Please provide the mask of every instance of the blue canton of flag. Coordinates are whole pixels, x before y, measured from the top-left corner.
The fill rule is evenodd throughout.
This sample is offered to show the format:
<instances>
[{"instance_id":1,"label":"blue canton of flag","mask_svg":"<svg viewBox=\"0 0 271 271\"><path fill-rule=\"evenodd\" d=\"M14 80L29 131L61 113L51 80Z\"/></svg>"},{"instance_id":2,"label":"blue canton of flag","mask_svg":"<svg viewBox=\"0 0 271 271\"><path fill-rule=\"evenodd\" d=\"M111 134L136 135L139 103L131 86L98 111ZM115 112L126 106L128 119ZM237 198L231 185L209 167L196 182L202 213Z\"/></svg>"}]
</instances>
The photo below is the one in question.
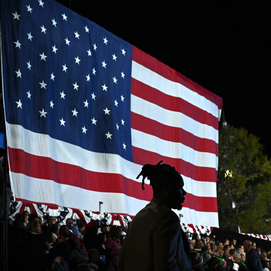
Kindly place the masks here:
<instances>
[{"instance_id":1,"label":"blue canton of flag","mask_svg":"<svg viewBox=\"0 0 271 271\"><path fill-rule=\"evenodd\" d=\"M6 24L12 24L15 31L5 32L4 37L7 41L3 46L13 46L11 50L4 48L8 55L6 64L10 76L16 76L16 80L10 80L6 88L13 90L5 92L7 112L6 119L9 123L20 124L25 128L38 133L47 134L51 137L74 144L95 152L119 154L126 159L132 160L130 108L131 65L132 51L131 45L118 38L109 32L84 18L79 19L77 14L55 2L49 1L26 1L22 0L19 5L9 1L12 12L6 16ZM51 18L44 12L46 5L51 5Z\"/></svg>"}]
</instances>

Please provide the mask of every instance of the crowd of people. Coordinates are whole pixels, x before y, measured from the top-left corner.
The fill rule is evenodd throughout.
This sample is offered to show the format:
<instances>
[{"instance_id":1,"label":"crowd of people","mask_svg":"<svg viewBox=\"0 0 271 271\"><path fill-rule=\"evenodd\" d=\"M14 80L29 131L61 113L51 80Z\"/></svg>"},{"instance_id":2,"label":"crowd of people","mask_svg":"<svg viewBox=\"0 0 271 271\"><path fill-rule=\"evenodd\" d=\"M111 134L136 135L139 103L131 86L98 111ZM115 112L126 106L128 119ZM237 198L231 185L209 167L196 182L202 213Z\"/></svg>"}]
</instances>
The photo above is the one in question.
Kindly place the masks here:
<instances>
[{"instance_id":1,"label":"crowd of people","mask_svg":"<svg viewBox=\"0 0 271 271\"><path fill-rule=\"evenodd\" d=\"M92 271L117 271L118 257L122 243L125 237L125 229L119 226L110 226L105 223L97 223L93 221L85 225L80 220L74 221L70 218L66 219L66 224L60 226L57 222L56 218L52 216L43 224L40 217L30 215L26 210L22 215L18 216L16 220L12 222L12 227L22 228L36 235L42 235L44 238L44 250L46 266L46 271L72 270L81 271L85 270ZM190 236L186 233L191 253L190 256L192 263L192 270L196 271L213 270L239 270L241 271L252 270L247 267L247 257L249 251L246 251L244 244L237 244L235 240L226 239L224 242L215 240L213 236L207 236L203 238L197 235ZM271 251L266 251L258 247L253 242L251 248L256 251L259 257L263 270L268 271L271 258Z\"/></svg>"},{"instance_id":2,"label":"crowd of people","mask_svg":"<svg viewBox=\"0 0 271 271\"><path fill-rule=\"evenodd\" d=\"M207 237L201 239L198 237L190 241L191 256L193 269L194 271L213 270L220 270L261 271L261 270L268 271L270 270L269 265L271 258L271 251L265 251L264 249L257 247L256 243L251 241L247 240L242 244L238 244L234 238L230 243L230 239L226 239L224 242L216 240L212 237Z\"/></svg>"},{"instance_id":3,"label":"crowd of people","mask_svg":"<svg viewBox=\"0 0 271 271\"><path fill-rule=\"evenodd\" d=\"M14 222L10 221L10 226L14 228L22 228L34 235L39 235L43 237L44 253L44 257L46 265L45 271L86 271L115 271L117 266L119 251L121 247L122 235L123 232L121 226L109 226L104 223L97 223L93 221L85 225L79 220L75 221L71 218L67 219L65 224L59 225L56 218L52 216L44 223L42 223L42 219L38 216L30 215L28 211L24 211L22 215L18 215Z\"/></svg>"}]
</instances>

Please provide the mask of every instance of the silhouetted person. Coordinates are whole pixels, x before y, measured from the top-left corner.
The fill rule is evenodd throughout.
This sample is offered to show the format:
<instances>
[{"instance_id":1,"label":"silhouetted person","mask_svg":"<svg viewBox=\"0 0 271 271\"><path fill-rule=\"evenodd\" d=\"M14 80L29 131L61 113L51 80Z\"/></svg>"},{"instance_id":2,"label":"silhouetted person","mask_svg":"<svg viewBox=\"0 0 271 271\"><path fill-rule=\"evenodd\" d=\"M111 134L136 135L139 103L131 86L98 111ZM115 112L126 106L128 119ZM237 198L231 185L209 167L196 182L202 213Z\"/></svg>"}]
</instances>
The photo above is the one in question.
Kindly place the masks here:
<instances>
[{"instance_id":1,"label":"silhouetted person","mask_svg":"<svg viewBox=\"0 0 271 271\"><path fill-rule=\"evenodd\" d=\"M149 204L136 215L130 225L119 256L118 271L137 271L162 270L160 271L171 270L191 270L191 262L189 258L190 253L188 243L184 233L180 227L180 221L176 213L171 210L172 208L180 210L185 199L186 192L183 188L184 183L183 179L179 173L175 168L161 162L156 165L147 164L142 167L142 170L138 176L143 176L142 185L143 190L145 177L149 179L153 190L153 198Z\"/></svg>"},{"instance_id":2,"label":"silhouetted person","mask_svg":"<svg viewBox=\"0 0 271 271\"><path fill-rule=\"evenodd\" d=\"M24 211L22 214L18 214L17 213L16 218L13 224L15 227L24 228L27 226L29 217L30 217L30 215L28 211Z\"/></svg>"},{"instance_id":3,"label":"silhouetted person","mask_svg":"<svg viewBox=\"0 0 271 271\"><path fill-rule=\"evenodd\" d=\"M252 242L248 240L245 240L243 244L244 247L246 252L247 252L246 257L246 266L248 270L249 271L263 271L262 265L260 260L258 252L254 249L252 247Z\"/></svg>"},{"instance_id":4,"label":"silhouetted person","mask_svg":"<svg viewBox=\"0 0 271 271\"><path fill-rule=\"evenodd\" d=\"M120 240L121 236L121 232L122 230L120 226L113 225L110 229L108 239L107 239L105 244L107 249L112 249L111 253L108 256L108 260L112 262L115 265L113 266L117 266L119 256L119 252L121 248L121 244Z\"/></svg>"}]
</instances>

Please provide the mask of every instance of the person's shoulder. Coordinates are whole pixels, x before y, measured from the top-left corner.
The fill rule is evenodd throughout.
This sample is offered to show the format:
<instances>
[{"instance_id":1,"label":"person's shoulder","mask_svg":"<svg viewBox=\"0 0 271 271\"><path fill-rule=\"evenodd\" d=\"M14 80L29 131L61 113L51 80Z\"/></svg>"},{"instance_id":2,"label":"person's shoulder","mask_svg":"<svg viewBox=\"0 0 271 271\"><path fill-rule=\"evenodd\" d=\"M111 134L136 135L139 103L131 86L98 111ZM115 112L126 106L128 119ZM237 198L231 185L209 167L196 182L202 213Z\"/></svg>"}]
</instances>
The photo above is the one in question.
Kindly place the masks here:
<instances>
[{"instance_id":1,"label":"person's shoulder","mask_svg":"<svg viewBox=\"0 0 271 271\"><path fill-rule=\"evenodd\" d=\"M249 252L251 253L249 254L257 254L258 256L258 253L255 249L251 248Z\"/></svg>"}]
</instances>

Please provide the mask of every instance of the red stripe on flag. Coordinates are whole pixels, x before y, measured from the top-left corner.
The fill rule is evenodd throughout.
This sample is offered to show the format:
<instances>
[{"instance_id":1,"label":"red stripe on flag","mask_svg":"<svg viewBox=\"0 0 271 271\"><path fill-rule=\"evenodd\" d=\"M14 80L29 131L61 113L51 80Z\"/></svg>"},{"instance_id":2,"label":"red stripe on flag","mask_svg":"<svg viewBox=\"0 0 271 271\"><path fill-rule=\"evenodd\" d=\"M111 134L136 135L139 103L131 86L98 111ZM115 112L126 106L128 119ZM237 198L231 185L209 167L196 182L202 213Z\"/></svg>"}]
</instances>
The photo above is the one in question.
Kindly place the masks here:
<instances>
[{"instance_id":1,"label":"red stripe on flag","mask_svg":"<svg viewBox=\"0 0 271 271\"><path fill-rule=\"evenodd\" d=\"M196 166L181 159L175 159L163 156L157 153L155 153L134 147L133 148L133 158L134 162L140 164L144 164L147 160L149 164L157 164L162 159L164 164L165 163L175 167L182 175L192 178L192 179L197 181L216 182L217 172L215 168L199 167Z\"/></svg>"},{"instance_id":2,"label":"red stripe on flag","mask_svg":"<svg viewBox=\"0 0 271 271\"><path fill-rule=\"evenodd\" d=\"M206 89L194 82L190 79L185 76L174 70L168 66L147 54L142 51L134 46L132 46L133 54L132 59L136 62L143 66L164 77L172 81L177 82L183 85L193 91L203 96L212 102L216 104L219 108L220 109L222 109L222 98L218 96Z\"/></svg>"},{"instance_id":3,"label":"red stripe on flag","mask_svg":"<svg viewBox=\"0 0 271 271\"><path fill-rule=\"evenodd\" d=\"M141 183L139 183L124 177L119 174L110 174L112 178L109 184L108 179L108 173L102 173L92 172L79 167L55 161L46 157L40 157L29 154L21 150L17 149L8 148L11 163L10 166L11 171L15 173L19 173L36 178L40 179L53 180L58 183L68 185L74 186L93 191L112 193L123 193L129 196L148 201L152 198L152 189L149 184L145 184L145 190L141 190ZM198 197L188 193L186 196L186 200L183 207L188 207L197 211L216 212L215 206L212 204L217 200L214 198ZM27 160L27 165L23 162ZM27 166L30 162L31 167ZM19 160L19 163L14 162Z\"/></svg>"},{"instance_id":4,"label":"red stripe on flag","mask_svg":"<svg viewBox=\"0 0 271 271\"><path fill-rule=\"evenodd\" d=\"M132 94L145 100L156 104L161 107L171 111L179 112L199 122L213 127L218 130L218 125L219 123L217 118L211 114L203 110L198 107L193 105L182 99L177 97L170 96L137 80L132 78L132 86L131 90Z\"/></svg>"},{"instance_id":5,"label":"red stripe on flag","mask_svg":"<svg viewBox=\"0 0 271 271\"><path fill-rule=\"evenodd\" d=\"M140 115L135 113L131 113L131 125L133 129L149 134L168 141L174 142L181 143L197 151L202 152L206 152L213 153L218 155L218 144L212 140L200 138L180 128L172 127L162 124L154 120L146 118Z\"/></svg>"},{"instance_id":6,"label":"red stripe on flag","mask_svg":"<svg viewBox=\"0 0 271 271\"><path fill-rule=\"evenodd\" d=\"M203 197L197 197L190 194L188 194L185 196L185 200L183 204L182 203L183 207L187 207L187 208L201 212L217 212L217 199L215 198L207 197L209 198Z\"/></svg>"}]
</instances>

